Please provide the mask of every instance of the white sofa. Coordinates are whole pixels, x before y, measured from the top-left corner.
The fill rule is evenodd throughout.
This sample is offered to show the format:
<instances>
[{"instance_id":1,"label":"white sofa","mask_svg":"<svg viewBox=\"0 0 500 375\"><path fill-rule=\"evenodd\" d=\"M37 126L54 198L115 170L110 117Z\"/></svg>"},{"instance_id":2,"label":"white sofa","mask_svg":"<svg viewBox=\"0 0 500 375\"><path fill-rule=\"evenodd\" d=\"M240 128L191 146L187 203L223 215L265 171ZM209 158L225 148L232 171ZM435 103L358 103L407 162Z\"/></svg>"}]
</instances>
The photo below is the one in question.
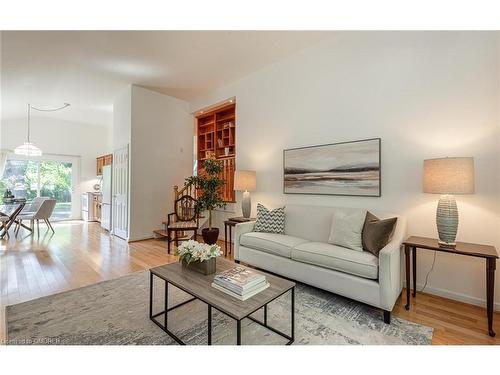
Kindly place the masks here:
<instances>
[{"instance_id":1,"label":"white sofa","mask_svg":"<svg viewBox=\"0 0 500 375\"><path fill-rule=\"evenodd\" d=\"M375 210L368 210L380 218L397 217L397 224L391 240L380 252L378 258L369 252L361 252L333 245L327 243L330 233L332 218L335 207L287 205L285 211L285 234L254 232L254 222L236 224L234 251L235 260L344 296L380 308L384 311L384 321L390 324L390 313L402 289L400 254L406 230L406 220L401 216Z\"/></svg>"}]
</instances>

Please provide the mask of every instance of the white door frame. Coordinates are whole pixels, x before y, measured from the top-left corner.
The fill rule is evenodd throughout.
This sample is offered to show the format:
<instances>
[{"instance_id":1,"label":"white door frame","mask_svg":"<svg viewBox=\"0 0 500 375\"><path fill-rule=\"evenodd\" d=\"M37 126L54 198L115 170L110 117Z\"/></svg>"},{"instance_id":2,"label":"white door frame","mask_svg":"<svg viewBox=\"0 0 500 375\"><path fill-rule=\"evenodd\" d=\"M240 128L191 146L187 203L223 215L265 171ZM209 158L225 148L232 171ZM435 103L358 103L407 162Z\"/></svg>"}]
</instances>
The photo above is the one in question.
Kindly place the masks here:
<instances>
[{"instance_id":1,"label":"white door frame","mask_svg":"<svg viewBox=\"0 0 500 375\"><path fill-rule=\"evenodd\" d=\"M112 234L128 241L130 226L129 203L129 172L130 168L129 155L129 145L127 145L114 151L113 159L112 188L112 217L111 230Z\"/></svg>"}]
</instances>

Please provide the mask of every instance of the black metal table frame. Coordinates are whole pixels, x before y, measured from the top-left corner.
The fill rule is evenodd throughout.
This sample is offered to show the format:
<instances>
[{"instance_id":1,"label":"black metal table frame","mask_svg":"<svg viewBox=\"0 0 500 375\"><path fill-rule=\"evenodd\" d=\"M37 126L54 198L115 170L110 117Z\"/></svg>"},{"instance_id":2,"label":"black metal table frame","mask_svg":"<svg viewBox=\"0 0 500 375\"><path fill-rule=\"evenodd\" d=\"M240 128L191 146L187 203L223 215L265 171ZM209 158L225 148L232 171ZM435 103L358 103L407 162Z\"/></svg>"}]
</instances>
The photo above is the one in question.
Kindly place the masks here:
<instances>
[{"instance_id":1,"label":"black metal table frame","mask_svg":"<svg viewBox=\"0 0 500 375\"><path fill-rule=\"evenodd\" d=\"M264 305L251 312L245 317L240 320L230 317L237 321L237 345L241 345L241 323L243 319L247 318L259 324L284 338L289 340L285 345L290 345L294 342L295 320L295 285L282 293L275 297ZM177 342L181 345L187 345L179 337L168 329L168 312L198 299L208 305L208 345L212 345L212 308L215 309L228 316L229 315L218 309L206 301L193 296L191 298L171 307L168 307L168 285L171 284L186 293L191 295L188 291L176 284L168 281L157 274L150 272L149 315L150 319ZM268 304L287 293L289 291L291 291L291 335L286 334L268 325L267 316ZM165 282L164 310L153 315L153 275ZM262 322L250 315L254 313L264 307L264 321ZM156 319L159 315L164 315L164 322L163 324Z\"/></svg>"}]
</instances>

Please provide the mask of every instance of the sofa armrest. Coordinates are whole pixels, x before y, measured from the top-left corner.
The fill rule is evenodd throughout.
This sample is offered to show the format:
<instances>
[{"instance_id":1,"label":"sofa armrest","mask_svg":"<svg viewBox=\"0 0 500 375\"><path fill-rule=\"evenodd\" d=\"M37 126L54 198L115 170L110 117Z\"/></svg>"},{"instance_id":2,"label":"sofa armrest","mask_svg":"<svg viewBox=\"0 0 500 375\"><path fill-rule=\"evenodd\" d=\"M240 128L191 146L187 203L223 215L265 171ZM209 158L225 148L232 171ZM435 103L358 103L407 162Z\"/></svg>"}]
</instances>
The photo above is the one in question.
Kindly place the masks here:
<instances>
[{"instance_id":1,"label":"sofa armrest","mask_svg":"<svg viewBox=\"0 0 500 375\"><path fill-rule=\"evenodd\" d=\"M254 228L255 222L251 221L253 222L247 222L239 223L235 225L234 246L234 258L235 260L239 260L239 247L240 239L241 235L246 234L244 233L252 232Z\"/></svg>"},{"instance_id":2,"label":"sofa armrest","mask_svg":"<svg viewBox=\"0 0 500 375\"><path fill-rule=\"evenodd\" d=\"M401 247L406 235L406 221L403 217L398 217L396 229L392 239L379 253L379 269L380 299L380 304L383 309L387 311L391 311L402 290L401 273Z\"/></svg>"}]
</instances>

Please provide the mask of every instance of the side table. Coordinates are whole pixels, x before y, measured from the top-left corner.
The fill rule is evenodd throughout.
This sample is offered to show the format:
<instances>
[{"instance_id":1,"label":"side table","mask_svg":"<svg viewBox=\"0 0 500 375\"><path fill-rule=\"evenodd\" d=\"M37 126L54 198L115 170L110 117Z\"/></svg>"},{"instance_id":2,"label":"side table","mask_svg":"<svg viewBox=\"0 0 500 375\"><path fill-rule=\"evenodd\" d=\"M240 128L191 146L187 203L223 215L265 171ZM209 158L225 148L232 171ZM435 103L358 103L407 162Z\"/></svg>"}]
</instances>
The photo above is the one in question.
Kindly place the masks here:
<instances>
[{"instance_id":1,"label":"side table","mask_svg":"<svg viewBox=\"0 0 500 375\"><path fill-rule=\"evenodd\" d=\"M467 256L484 258L486 263L486 282L488 333L492 338L496 335L493 329L494 297L494 291L496 260L499 257L494 246L484 245L469 243L457 242L455 247L448 247L440 246L437 239L422 237L412 236L403 242L405 249L406 287L406 302L405 309L409 311L410 305L410 252L412 253L413 293L413 297L416 298L416 269L417 249L431 250Z\"/></svg>"},{"instance_id":2,"label":"side table","mask_svg":"<svg viewBox=\"0 0 500 375\"><path fill-rule=\"evenodd\" d=\"M231 254L232 250L232 228L237 224L251 221L255 221L255 218L249 218L249 219L241 217L236 217L232 218L227 219L229 220L224 221L225 237L225 243L224 256L226 256L228 252L227 253L228 247L228 232L229 234L229 254Z\"/></svg>"}]
</instances>

